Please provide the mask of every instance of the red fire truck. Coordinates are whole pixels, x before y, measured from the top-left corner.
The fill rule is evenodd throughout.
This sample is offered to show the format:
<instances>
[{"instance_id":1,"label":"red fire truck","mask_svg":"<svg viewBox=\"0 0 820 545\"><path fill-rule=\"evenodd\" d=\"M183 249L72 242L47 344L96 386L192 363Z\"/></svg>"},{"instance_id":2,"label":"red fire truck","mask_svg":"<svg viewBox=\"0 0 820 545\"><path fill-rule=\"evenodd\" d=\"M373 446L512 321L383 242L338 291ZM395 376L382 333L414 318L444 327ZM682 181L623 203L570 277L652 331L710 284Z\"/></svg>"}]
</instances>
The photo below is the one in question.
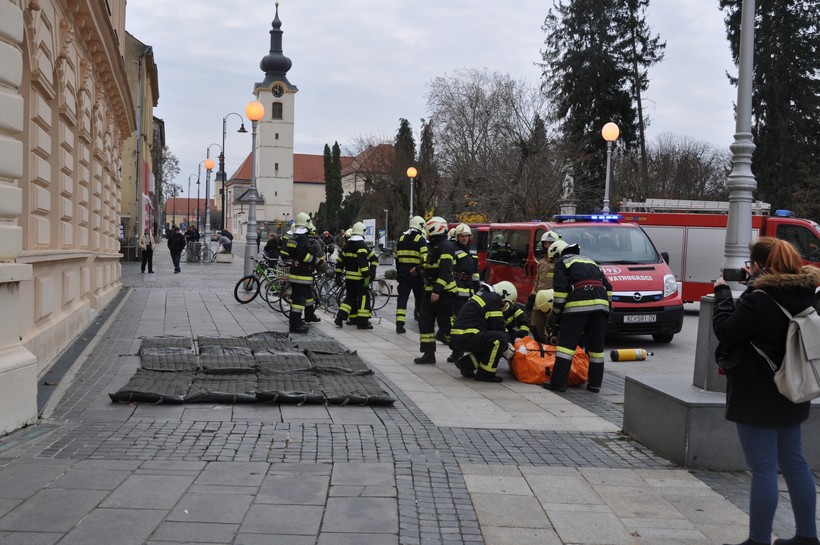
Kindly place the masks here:
<instances>
[{"instance_id":1,"label":"red fire truck","mask_svg":"<svg viewBox=\"0 0 820 545\"><path fill-rule=\"evenodd\" d=\"M487 282L493 284L503 280L511 281L518 290L519 301L524 302L531 292L537 269L537 259L541 236L548 230L556 231L567 243L579 243L582 254L594 260L600 265L613 287L613 318L608 326L610 332L627 335L651 335L656 342L667 343L681 330L684 316L683 305L675 279L663 256L659 253L646 233L637 224L619 222L619 215L590 215L557 216L553 222L495 223L490 225L487 261Z\"/></svg>"},{"instance_id":2,"label":"red fire truck","mask_svg":"<svg viewBox=\"0 0 820 545\"><path fill-rule=\"evenodd\" d=\"M657 199L648 199L644 202L620 202L620 213L624 220L641 225L659 250L668 253L670 266L678 283L682 285L683 301L696 303L702 296L713 293L713 283L721 273L720 269L724 260L724 252L729 203L725 202ZM761 236L775 237L789 241L796 247L805 264L820 265L820 225L811 220L797 218L785 210L777 210L769 216L771 205L758 201L752 205L752 240Z\"/></svg>"}]
</instances>

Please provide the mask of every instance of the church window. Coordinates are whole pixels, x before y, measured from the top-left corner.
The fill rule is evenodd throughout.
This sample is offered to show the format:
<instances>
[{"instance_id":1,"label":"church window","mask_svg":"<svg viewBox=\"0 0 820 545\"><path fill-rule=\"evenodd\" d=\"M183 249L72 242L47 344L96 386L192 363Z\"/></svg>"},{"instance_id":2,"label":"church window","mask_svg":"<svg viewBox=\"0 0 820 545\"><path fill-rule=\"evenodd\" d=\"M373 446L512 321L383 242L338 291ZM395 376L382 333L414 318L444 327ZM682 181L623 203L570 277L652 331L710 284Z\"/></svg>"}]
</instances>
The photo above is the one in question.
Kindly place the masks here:
<instances>
[{"instance_id":1,"label":"church window","mask_svg":"<svg viewBox=\"0 0 820 545\"><path fill-rule=\"evenodd\" d=\"M283 119L283 104L280 102L274 102L272 105L272 119L279 120Z\"/></svg>"}]
</instances>

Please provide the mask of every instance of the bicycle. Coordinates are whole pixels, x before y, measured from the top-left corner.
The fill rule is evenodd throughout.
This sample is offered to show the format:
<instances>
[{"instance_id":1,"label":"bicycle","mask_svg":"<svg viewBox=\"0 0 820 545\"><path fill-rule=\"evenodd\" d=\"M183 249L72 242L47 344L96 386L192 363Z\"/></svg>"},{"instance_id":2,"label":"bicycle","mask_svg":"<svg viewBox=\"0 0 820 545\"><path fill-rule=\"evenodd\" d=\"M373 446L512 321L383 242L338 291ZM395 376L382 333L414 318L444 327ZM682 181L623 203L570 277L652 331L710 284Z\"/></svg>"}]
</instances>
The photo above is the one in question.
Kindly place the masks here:
<instances>
[{"instance_id":1,"label":"bicycle","mask_svg":"<svg viewBox=\"0 0 820 545\"><path fill-rule=\"evenodd\" d=\"M275 282L282 279L284 274L280 268L271 268L263 261L251 258L256 263L254 271L249 275L242 277L237 283L234 289L234 294L235 298L239 303L244 304L251 303L261 292L263 298L269 305L271 304L269 287Z\"/></svg>"},{"instance_id":2,"label":"bicycle","mask_svg":"<svg viewBox=\"0 0 820 545\"><path fill-rule=\"evenodd\" d=\"M383 278L378 278L368 286L371 305L371 312L375 315L376 311L383 309L389 302L390 297L392 297L393 288L392 284ZM327 305L327 311L335 313L345 298L346 292L344 284L338 286L334 284L335 289L329 292L328 297L332 297L332 302ZM333 283L332 278L329 282Z\"/></svg>"}]
</instances>

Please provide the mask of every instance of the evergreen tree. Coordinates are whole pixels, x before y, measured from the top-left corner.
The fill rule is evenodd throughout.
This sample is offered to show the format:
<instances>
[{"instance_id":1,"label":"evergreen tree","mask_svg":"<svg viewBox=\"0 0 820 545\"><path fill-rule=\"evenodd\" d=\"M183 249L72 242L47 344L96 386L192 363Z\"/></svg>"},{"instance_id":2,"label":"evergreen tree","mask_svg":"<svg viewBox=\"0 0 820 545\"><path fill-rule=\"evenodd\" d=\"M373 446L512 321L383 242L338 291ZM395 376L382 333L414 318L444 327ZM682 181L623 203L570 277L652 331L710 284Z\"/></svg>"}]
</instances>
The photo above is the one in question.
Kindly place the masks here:
<instances>
[{"instance_id":1,"label":"evergreen tree","mask_svg":"<svg viewBox=\"0 0 820 545\"><path fill-rule=\"evenodd\" d=\"M326 187L326 196L327 212L329 217L328 230L335 231L342 227L338 216L338 212L342 202L343 192L341 176L341 171L340 148L338 142L334 142L330 157L329 180Z\"/></svg>"},{"instance_id":2,"label":"evergreen tree","mask_svg":"<svg viewBox=\"0 0 820 545\"><path fill-rule=\"evenodd\" d=\"M553 102L553 116L559 124L564 140L574 148L574 165L576 192L583 205L598 207L602 196L605 177L605 145L600 132L605 123L612 121L618 124L621 133L617 145L629 150L640 142L641 118L636 108L641 99L638 91L645 91L648 84L647 68L662 58L663 44L651 37L644 21L648 0L555 0L542 28L547 34L543 56L543 88Z\"/></svg>"},{"instance_id":3,"label":"evergreen tree","mask_svg":"<svg viewBox=\"0 0 820 545\"><path fill-rule=\"evenodd\" d=\"M331 181L330 169L331 161L331 151L329 146L325 143L323 155L323 163L325 187L325 200L320 205L317 214L317 226L322 229L328 229L335 233L335 219L332 212L329 211L328 202L332 199L333 185Z\"/></svg>"},{"instance_id":4,"label":"evergreen tree","mask_svg":"<svg viewBox=\"0 0 820 545\"><path fill-rule=\"evenodd\" d=\"M439 188L439 174L435 154L432 122L421 119L422 127L420 135L420 143L417 167L418 174L414 184L414 214L424 216L425 212L433 208L436 194Z\"/></svg>"},{"instance_id":5,"label":"evergreen tree","mask_svg":"<svg viewBox=\"0 0 820 545\"><path fill-rule=\"evenodd\" d=\"M400 118L400 125L393 144L394 150L394 159L392 168L391 177L395 181L399 190L397 193L400 197L400 205L403 209L400 214L396 214L397 210L390 209L390 216L397 217L406 217L405 211L409 211L410 187L406 172L408 167L416 165L416 145L411 126L408 120L404 118ZM395 222L399 229L405 229L404 222ZM414 200L418 201L414 193Z\"/></svg>"},{"instance_id":6,"label":"evergreen tree","mask_svg":"<svg viewBox=\"0 0 820 545\"><path fill-rule=\"evenodd\" d=\"M753 168L758 186L757 198L770 202L777 208L789 208L801 215L818 218L820 212L820 114L820 0L759 0L756 5L752 113L752 133L756 148L753 157ZM733 58L738 63L742 0L720 0L720 7L726 14L725 21Z\"/></svg>"}]
</instances>

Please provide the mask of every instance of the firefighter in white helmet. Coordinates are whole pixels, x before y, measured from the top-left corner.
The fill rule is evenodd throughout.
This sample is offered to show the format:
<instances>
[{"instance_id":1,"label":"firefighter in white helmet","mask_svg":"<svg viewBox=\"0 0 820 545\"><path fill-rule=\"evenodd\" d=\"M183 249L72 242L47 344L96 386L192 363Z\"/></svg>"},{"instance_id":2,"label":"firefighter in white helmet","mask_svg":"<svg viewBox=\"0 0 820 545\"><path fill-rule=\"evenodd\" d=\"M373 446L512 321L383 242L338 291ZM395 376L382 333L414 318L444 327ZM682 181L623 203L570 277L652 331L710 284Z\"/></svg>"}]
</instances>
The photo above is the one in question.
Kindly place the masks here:
<instances>
[{"instance_id":1,"label":"firefighter in white helmet","mask_svg":"<svg viewBox=\"0 0 820 545\"><path fill-rule=\"evenodd\" d=\"M425 220L419 216L414 216L409 223L409 229L402 234L397 241L395 262L397 271L398 291L396 307L396 332L400 334L405 333L406 311L411 291L414 296L414 316L418 320L424 289L423 268L427 258L428 244L425 235Z\"/></svg>"},{"instance_id":2,"label":"firefighter in white helmet","mask_svg":"<svg viewBox=\"0 0 820 545\"><path fill-rule=\"evenodd\" d=\"M533 283L533 287L527 301L526 308L527 313L533 321L531 314L534 308L536 295L539 291L552 289L553 285L554 267L554 261L550 260L549 255L549 250L552 244L560 240L560 236L554 231L545 231L540 238L541 255L538 260L536 277Z\"/></svg>"},{"instance_id":3,"label":"firefighter in white helmet","mask_svg":"<svg viewBox=\"0 0 820 545\"><path fill-rule=\"evenodd\" d=\"M453 320L470 297L477 292L480 285L478 269L478 258L477 254L470 244L471 230L468 225L461 223L453 229L454 245L454 256L453 274L456 284L456 294L453 307ZM463 356L463 351L454 350L447 360L454 363Z\"/></svg>"},{"instance_id":4,"label":"firefighter in white helmet","mask_svg":"<svg viewBox=\"0 0 820 545\"><path fill-rule=\"evenodd\" d=\"M334 322L337 327L343 327L344 321L355 314L357 329L374 329L370 322L371 312L371 306L369 286L375 276L377 261L373 250L367 247L364 240L366 226L358 221L351 229L353 233L337 258L336 265L337 281L343 274L345 285L345 297L339 308Z\"/></svg>"},{"instance_id":5,"label":"firefighter in white helmet","mask_svg":"<svg viewBox=\"0 0 820 545\"><path fill-rule=\"evenodd\" d=\"M554 293L553 307L547 321L553 333L558 325L556 357L550 380L542 386L550 390L562 392L566 390L570 370L577 345L583 335L585 342L585 350L590 360L587 390L596 393L600 391L604 369L604 343L607 320L611 311L612 286L596 262L580 254L580 247L576 244L569 245L560 239L550 247L550 255L555 256Z\"/></svg>"},{"instance_id":6,"label":"firefighter in white helmet","mask_svg":"<svg viewBox=\"0 0 820 545\"><path fill-rule=\"evenodd\" d=\"M323 253L310 252L308 238L309 225L311 225L310 217L305 212L297 214L293 228L293 236L287 240L287 256L290 261L289 280L292 287L292 299L289 317L289 331L293 333L305 333L309 330L306 323L321 321L316 315L312 289L314 268L324 266L325 262L325 257ZM301 319L304 311L304 320Z\"/></svg>"},{"instance_id":7,"label":"firefighter in white helmet","mask_svg":"<svg viewBox=\"0 0 820 545\"><path fill-rule=\"evenodd\" d=\"M484 290L472 296L463 307L457 316L451 332L451 344L454 349L471 352L458 360L456 364L463 376L486 382L502 382L502 378L497 376L497 366L502 355L508 359L512 357L504 315L504 310L515 304L517 297L517 290L511 282L503 281L492 286L492 290Z\"/></svg>"},{"instance_id":8,"label":"firefighter in white helmet","mask_svg":"<svg viewBox=\"0 0 820 545\"><path fill-rule=\"evenodd\" d=\"M414 359L415 364L435 364L436 339L449 345L453 302L456 286L453 276L453 245L447 238L447 221L443 218L436 216L426 222L425 227L430 244L428 251L427 262L424 269L425 287L419 322L421 357ZM439 327L436 334L436 323Z\"/></svg>"}]
</instances>

